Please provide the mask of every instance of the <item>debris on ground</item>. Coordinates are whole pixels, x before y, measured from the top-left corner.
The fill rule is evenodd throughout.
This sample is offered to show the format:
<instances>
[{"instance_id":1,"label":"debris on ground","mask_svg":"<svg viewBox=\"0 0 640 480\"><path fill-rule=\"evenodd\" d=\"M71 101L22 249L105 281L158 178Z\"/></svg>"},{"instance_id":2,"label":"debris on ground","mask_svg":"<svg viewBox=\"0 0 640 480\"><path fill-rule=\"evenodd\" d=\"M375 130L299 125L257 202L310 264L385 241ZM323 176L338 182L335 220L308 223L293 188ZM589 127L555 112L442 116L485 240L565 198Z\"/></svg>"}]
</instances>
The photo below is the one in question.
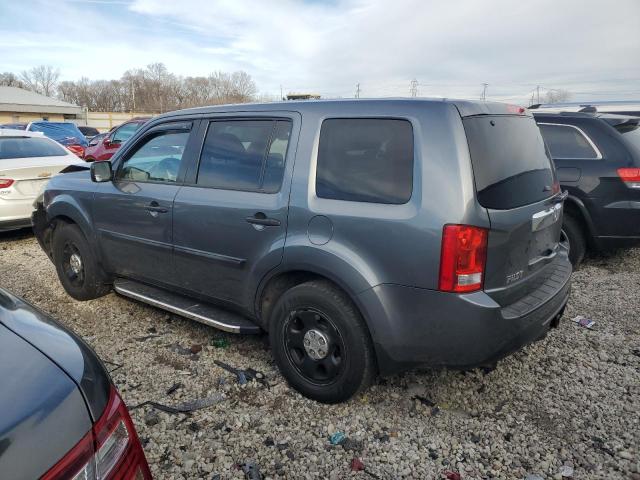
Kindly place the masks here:
<instances>
[{"instance_id":1,"label":"debris on ground","mask_svg":"<svg viewBox=\"0 0 640 480\"><path fill-rule=\"evenodd\" d=\"M346 437L340 444L345 451L350 451L359 452L363 450L364 446L364 441L360 440L356 440Z\"/></svg>"},{"instance_id":2,"label":"debris on ground","mask_svg":"<svg viewBox=\"0 0 640 480\"><path fill-rule=\"evenodd\" d=\"M592 320L585 317L581 315L579 315L575 317L571 320L574 322L579 326L589 329L593 329L594 325L595 325L595 321Z\"/></svg>"},{"instance_id":3,"label":"debris on ground","mask_svg":"<svg viewBox=\"0 0 640 480\"><path fill-rule=\"evenodd\" d=\"M564 478L569 478L573 477L574 471L573 467L569 465L562 465L560 468L558 473Z\"/></svg>"},{"instance_id":4,"label":"debris on ground","mask_svg":"<svg viewBox=\"0 0 640 480\"><path fill-rule=\"evenodd\" d=\"M419 395L416 395L412 397L413 400L417 400L418 401L422 404L430 407L434 407L436 405L435 402L434 402L427 398L423 396Z\"/></svg>"},{"instance_id":5,"label":"debris on ground","mask_svg":"<svg viewBox=\"0 0 640 480\"><path fill-rule=\"evenodd\" d=\"M245 474L245 480L262 480L263 476L260 471L258 464L253 460L248 460L239 466Z\"/></svg>"},{"instance_id":6,"label":"debris on ground","mask_svg":"<svg viewBox=\"0 0 640 480\"><path fill-rule=\"evenodd\" d=\"M212 396L182 403L174 406L170 406L151 401L146 401L132 407L128 410L133 410L148 405L154 408L171 414L188 413L198 410L220 403L226 399L222 393L217 393Z\"/></svg>"},{"instance_id":7,"label":"debris on ground","mask_svg":"<svg viewBox=\"0 0 640 480\"><path fill-rule=\"evenodd\" d=\"M229 347L230 346L230 342L229 341L226 337L221 336L217 337L211 338L210 345L216 348L220 348L224 349Z\"/></svg>"},{"instance_id":8,"label":"debris on ground","mask_svg":"<svg viewBox=\"0 0 640 480\"><path fill-rule=\"evenodd\" d=\"M167 346L167 348L171 351L180 355L189 356L197 358L197 356L192 352L191 348L186 348L176 343Z\"/></svg>"},{"instance_id":9,"label":"debris on ground","mask_svg":"<svg viewBox=\"0 0 640 480\"><path fill-rule=\"evenodd\" d=\"M135 340L139 342L144 342L147 340L160 337L164 335L163 333L158 334L154 333L154 334L145 335L145 336L134 337L134 341Z\"/></svg>"},{"instance_id":10,"label":"debris on ground","mask_svg":"<svg viewBox=\"0 0 640 480\"><path fill-rule=\"evenodd\" d=\"M365 470L365 466L363 462L358 458L354 457L351 461L350 465L351 471L363 471Z\"/></svg>"},{"instance_id":11,"label":"debris on ground","mask_svg":"<svg viewBox=\"0 0 640 480\"><path fill-rule=\"evenodd\" d=\"M201 352L203 347L202 346L201 344L195 344L191 345L190 349L189 349L192 354L196 354Z\"/></svg>"},{"instance_id":12,"label":"debris on ground","mask_svg":"<svg viewBox=\"0 0 640 480\"><path fill-rule=\"evenodd\" d=\"M179 389L184 387L184 384L180 382L176 383L174 383L166 392L167 395L171 395L172 394Z\"/></svg>"},{"instance_id":13,"label":"debris on ground","mask_svg":"<svg viewBox=\"0 0 640 480\"><path fill-rule=\"evenodd\" d=\"M117 370L123 367L123 364L121 364L106 360L103 360L103 364L104 363L108 365L112 365L115 367L112 369L108 370L109 374L111 374Z\"/></svg>"},{"instance_id":14,"label":"debris on ground","mask_svg":"<svg viewBox=\"0 0 640 480\"><path fill-rule=\"evenodd\" d=\"M375 439L382 443L386 443L390 441L390 436L386 433L382 433L374 436Z\"/></svg>"},{"instance_id":15,"label":"debris on ground","mask_svg":"<svg viewBox=\"0 0 640 480\"><path fill-rule=\"evenodd\" d=\"M447 480L461 480L461 476L460 473L453 471L447 471L443 472L444 475Z\"/></svg>"},{"instance_id":16,"label":"debris on ground","mask_svg":"<svg viewBox=\"0 0 640 480\"><path fill-rule=\"evenodd\" d=\"M537 474L528 474L525 478L525 480L544 480L543 477Z\"/></svg>"},{"instance_id":17,"label":"debris on ground","mask_svg":"<svg viewBox=\"0 0 640 480\"><path fill-rule=\"evenodd\" d=\"M265 375L263 373L256 370L252 368L244 369L246 370L238 369L221 361L215 360L214 363L220 367L236 375L238 383L241 385L243 385L253 380L255 380L260 383L264 386L268 386Z\"/></svg>"},{"instance_id":18,"label":"debris on ground","mask_svg":"<svg viewBox=\"0 0 640 480\"><path fill-rule=\"evenodd\" d=\"M156 425L160 422L160 418L158 413L154 410L150 410L144 417L144 421L147 426L152 426Z\"/></svg>"},{"instance_id":19,"label":"debris on ground","mask_svg":"<svg viewBox=\"0 0 640 480\"><path fill-rule=\"evenodd\" d=\"M344 432L338 431L331 435L329 439L331 444L334 445L338 445L340 444L345 440L346 436Z\"/></svg>"}]
</instances>

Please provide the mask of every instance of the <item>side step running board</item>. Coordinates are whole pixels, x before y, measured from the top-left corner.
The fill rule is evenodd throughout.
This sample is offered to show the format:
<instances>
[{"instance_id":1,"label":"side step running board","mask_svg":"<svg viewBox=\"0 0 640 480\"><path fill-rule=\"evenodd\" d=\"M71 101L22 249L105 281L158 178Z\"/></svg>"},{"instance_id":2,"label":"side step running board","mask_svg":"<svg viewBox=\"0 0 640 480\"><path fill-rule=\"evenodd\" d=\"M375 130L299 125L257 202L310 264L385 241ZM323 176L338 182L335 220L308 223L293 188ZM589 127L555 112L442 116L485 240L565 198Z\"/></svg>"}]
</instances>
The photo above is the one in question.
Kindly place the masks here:
<instances>
[{"instance_id":1,"label":"side step running board","mask_svg":"<svg viewBox=\"0 0 640 480\"><path fill-rule=\"evenodd\" d=\"M156 287L151 286L130 280L116 279L113 285L116 292L122 295L199 322L227 332L245 334L259 334L262 329L248 319L240 315L208 303L203 302Z\"/></svg>"}]
</instances>

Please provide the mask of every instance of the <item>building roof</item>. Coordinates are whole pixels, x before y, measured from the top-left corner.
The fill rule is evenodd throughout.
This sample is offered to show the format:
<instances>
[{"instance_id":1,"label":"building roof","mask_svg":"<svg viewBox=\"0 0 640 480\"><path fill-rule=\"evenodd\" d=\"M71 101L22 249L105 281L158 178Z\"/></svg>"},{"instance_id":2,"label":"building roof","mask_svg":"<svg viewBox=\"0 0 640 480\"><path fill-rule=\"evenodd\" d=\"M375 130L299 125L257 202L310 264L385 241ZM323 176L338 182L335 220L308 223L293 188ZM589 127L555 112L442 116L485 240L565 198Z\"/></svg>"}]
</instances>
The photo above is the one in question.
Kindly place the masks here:
<instances>
[{"instance_id":1,"label":"building roof","mask_svg":"<svg viewBox=\"0 0 640 480\"><path fill-rule=\"evenodd\" d=\"M30 91L16 87L0 86L0 111L11 112L57 113L60 114L73 114L78 115L82 114L82 107Z\"/></svg>"}]
</instances>

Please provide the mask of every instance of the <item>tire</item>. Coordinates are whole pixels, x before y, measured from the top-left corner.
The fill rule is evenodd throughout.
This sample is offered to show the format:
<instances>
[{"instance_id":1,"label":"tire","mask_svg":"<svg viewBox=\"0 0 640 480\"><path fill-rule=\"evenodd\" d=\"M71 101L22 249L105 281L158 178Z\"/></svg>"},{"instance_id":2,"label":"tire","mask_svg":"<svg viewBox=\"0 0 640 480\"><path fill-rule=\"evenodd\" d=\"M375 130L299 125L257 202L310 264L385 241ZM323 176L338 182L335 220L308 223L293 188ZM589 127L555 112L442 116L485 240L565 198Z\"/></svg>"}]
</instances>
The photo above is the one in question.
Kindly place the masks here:
<instances>
[{"instance_id":1,"label":"tire","mask_svg":"<svg viewBox=\"0 0 640 480\"><path fill-rule=\"evenodd\" d=\"M270 316L269 327L270 344L275 361L289 385L308 398L324 403L338 403L346 400L367 387L375 376L375 361L369 332L359 312L347 295L327 281L317 280L295 286L284 293L277 302Z\"/></svg>"},{"instance_id":2,"label":"tire","mask_svg":"<svg viewBox=\"0 0 640 480\"><path fill-rule=\"evenodd\" d=\"M105 283L106 276L98 264L96 258L83 233L77 225L64 223L58 226L54 231L52 249L54 263L59 278L66 292L75 299L81 301L94 299L106 295L110 290L110 286Z\"/></svg>"},{"instance_id":3,"label":"tire","mask_svg":"<svg viewBox=\"0 0 640 480\"><path fill-rule=\"evenodd\" d=\"M585 256L587 245L584 231L580 222L573 217L565 214L563 221L563 231L569 243L569 258L574 270L578 269Z\"/></svg>"}]
</instances>

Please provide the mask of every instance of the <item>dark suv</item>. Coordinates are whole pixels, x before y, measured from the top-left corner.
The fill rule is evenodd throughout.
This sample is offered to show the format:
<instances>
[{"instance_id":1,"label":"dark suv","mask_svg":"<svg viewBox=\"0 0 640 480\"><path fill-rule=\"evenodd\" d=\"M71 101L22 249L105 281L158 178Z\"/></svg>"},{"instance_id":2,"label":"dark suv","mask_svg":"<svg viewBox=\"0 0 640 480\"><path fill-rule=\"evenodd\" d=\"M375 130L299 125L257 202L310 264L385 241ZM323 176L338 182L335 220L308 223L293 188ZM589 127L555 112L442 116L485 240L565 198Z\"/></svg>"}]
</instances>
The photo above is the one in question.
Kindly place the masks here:
<instances>
[{"instance_id":1,"label":"dark suv","mask_svg":"<svg viewBox=\"0 0 640 480\"><path fill-rule=\"evenodd\" d=\"M570 258L575 267L580 264L588 247L606 249L629 245L640 241L640 140L639 117L610 114L598 114L575 112L551 113L535 112L534 115L554 160L561 185L570 195L565 203L564 230L570 244Z\"/></svg>"},{"instance_id":2,"label":"dark suv","mask_svg":"<svg viewBox=\"0 0 640 480\"><path fill-rule=\"evenodd\" d=\"M113 287L118 293L227 331L245 333L268 331L275 360L288 382L305 395L324 402L343 401L365 386L378 373L386 374L420 364L466 368L490 363L541 337L560 319L569 294L571 269L566 246L560 242L563 196L535 120L523 108L496 103L414 100L323 101L210 107L173 112L150 120L107 162L95 162L88 172L80 167L50 180L33 222L40 244L54 262L63 286L75 299L86 300L106 294Z\"/></svg>"}]
</instances>

